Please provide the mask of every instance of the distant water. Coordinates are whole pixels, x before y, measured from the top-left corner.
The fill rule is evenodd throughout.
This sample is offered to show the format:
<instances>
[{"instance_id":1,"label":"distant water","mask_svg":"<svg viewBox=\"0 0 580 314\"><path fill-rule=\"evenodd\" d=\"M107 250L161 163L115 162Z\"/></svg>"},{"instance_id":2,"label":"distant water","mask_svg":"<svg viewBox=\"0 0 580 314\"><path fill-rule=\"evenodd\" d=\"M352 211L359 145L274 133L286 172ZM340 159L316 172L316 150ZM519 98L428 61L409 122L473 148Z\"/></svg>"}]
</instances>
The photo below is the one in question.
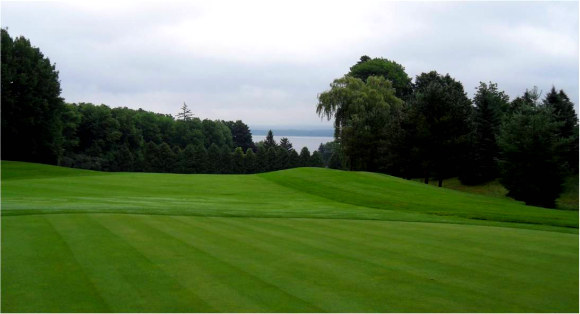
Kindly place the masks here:
<instances>
[{"instance_id":1,"label":"distant water","mask_svg":"<svg viewBox=\"0 0 580 314\"><path fill-rule=\"evenodd\" d=\"M307 147L310 152L311 153L319 148L320 144L330 142L335 138L327 136L320 137L322 136L298 136L274 135L274 139L278 144L280 139L284 137L288 138L288 139L292 144L294 149L299 153L303 147ZM258 142L266 139L266 135L254 135L253 138L254 142Z\"/></svg>"}]
</instances>

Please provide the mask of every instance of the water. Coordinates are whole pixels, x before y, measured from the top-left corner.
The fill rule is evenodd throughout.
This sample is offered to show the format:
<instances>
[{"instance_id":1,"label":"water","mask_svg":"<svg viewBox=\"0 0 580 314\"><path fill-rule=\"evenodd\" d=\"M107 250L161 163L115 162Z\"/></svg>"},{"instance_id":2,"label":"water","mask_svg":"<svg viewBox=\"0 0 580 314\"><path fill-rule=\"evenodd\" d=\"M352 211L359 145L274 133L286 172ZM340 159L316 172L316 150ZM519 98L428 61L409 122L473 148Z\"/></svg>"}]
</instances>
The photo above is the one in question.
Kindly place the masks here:
<instances>
[{"instance_id":1,"label":"water","mask_svg":"<svg viewBox=\"0 0 580 314\"><path fill-rule=\"evenodd\" d=\"M304 136L295 136L275 135L274 140L279 144L280 139L284 137L288 138L288 139L292 144L294 149L299 153L303 147L307 147L311 154L314 150L317 150L321 143L332 142L335 139L332 137L326 137ZM266 135L254 135L254 141L258 142L266 139Z\"/></svg>"}]
</instances>

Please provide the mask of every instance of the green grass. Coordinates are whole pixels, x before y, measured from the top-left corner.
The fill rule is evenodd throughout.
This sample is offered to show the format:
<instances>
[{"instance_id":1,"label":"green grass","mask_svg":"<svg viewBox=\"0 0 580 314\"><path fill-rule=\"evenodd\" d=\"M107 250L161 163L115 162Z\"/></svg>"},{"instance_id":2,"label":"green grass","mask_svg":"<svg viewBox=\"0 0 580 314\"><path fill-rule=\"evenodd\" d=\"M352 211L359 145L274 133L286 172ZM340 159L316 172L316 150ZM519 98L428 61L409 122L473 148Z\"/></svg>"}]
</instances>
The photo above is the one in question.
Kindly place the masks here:
<instances>
[{"instance_id":1,"label":"green grass","mask_svg":"<svg viewBox=\"0 0 580 314\"><path fill-rule=\"evenodd\" d=\"M479 185L463 185L457 177L445 179L443 183L443 187L448 189L494 197L509 199L507 195L508 191L499 181L498 179ZM560 196L556 201L556 205L557 209L579 211L579 179L577 174L566 177L563 187L563 190ZM437 180L430 180L428 184L435 186L438 184ZM423 179L413 179L417 182L423 182Z\"/></svg>"},{"instance_id":2,"label":"green grass","mask_svg":"<svg viewBox=\"0 0 580 314\"><path fill-rule=\"evenodd\" d=\"M1 304L3 312L428 312L578 312L578 212L527 207L516 201L438 188L379 174L303 168L256 175L184 175L129 173L104 173L6 161L2 165L2 253Z\"/></svg>"}]
</instances>

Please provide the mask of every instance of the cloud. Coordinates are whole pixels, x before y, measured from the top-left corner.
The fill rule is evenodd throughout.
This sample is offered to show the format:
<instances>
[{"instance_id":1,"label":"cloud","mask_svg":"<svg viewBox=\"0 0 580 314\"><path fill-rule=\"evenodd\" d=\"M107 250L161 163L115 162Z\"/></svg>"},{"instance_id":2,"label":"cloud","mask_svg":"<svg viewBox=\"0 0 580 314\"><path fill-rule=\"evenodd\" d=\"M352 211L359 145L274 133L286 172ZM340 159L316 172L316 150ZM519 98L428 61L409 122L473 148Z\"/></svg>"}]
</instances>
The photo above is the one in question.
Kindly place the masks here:
<instances>
[{"instance_id":1,"label":"cloud","mask_svg":"<svg viewBox=\"0 0 580 314\"><path fill-rule=\"evenodd\" d=\"M471 95L479 81L494 81L513 98L535 85L546 91L554 85L565 90L578 107L578 3L463 2L301 1L275 1L94 2L75 1L71 2L2 2L2 27L8 27L12 36L24 35L55 63L59 71L64 96L66 101L104 103L110 106L124 106L174 114L185 100L201 118L240 119L252 125L331 125L315 115L316 95L327 89L332 80L345 74L361 55L388 58L404 65L410 77L432 70L451 75L462 82Z\"/></svg>"}]
</instances>

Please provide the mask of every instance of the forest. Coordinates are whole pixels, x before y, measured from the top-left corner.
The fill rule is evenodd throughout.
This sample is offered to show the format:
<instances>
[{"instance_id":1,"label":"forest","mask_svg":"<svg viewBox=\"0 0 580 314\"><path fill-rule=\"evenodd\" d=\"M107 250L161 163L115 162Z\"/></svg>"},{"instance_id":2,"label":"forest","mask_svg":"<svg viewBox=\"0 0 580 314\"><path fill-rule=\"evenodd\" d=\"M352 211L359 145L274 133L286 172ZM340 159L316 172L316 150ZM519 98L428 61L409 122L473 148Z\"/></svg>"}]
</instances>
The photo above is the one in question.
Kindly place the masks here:
<instances>
[{"instance_id":1,"label":"forest","mask_svg":"<svg viewBox=\"0 0 580 314\"><path fill-rule=\"evenodd\" d=\"M95 170L114 171L193 173L255 173L297 167L326 167L346 170L378 172L406 178L423 178L425 182L436 179L441 187L445 178L458 177L465 184L475 185L499 178L512 197L532 205L551 207L561 191L564 178L578 173L578 119L573 104L565 92L554 87L544 96L538 88L531 88L512 100L494 82L480 83L472 100L468 97L461 82L447 74L443 75L434 71L422 73L411 79L402 65L387 59L362 56L346 75L333 81L329 90L319 93L316 114L334 121L335 141L323 145L311 154L305 147L298 153L286 138L276 143L271 132L264 142L254 143L248 126L241 121L214 121L193 116L185 103L175 116L125 108L115 108L87 103L70 104L63 101L57 70L47 57L24 37L13 38L2 28L2 159L35 162Z\"/></svg>"}]
</instances>

